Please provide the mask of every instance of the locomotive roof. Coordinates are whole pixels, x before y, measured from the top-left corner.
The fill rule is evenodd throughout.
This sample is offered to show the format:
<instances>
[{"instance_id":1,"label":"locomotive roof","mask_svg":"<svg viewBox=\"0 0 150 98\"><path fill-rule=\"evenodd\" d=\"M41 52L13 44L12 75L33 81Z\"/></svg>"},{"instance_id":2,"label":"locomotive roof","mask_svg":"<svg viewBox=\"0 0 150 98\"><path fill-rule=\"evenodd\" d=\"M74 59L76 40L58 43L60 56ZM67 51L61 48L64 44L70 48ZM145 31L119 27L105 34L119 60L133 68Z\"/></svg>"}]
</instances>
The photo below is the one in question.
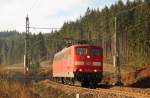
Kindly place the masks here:
<instances>
[{"instance_id":1,"label":"locomotive roof","mask_svg":"<svg viewBox=\"0 0 150 98\"><path fill-rule=\"evenodd\" d=\"M87 44L75 44L77 45L73 45L69 47L75 47L82 46L86 46L97 47L101 47L99 46Z\"/></svg>"},{"instance_id":2,"label":"locomotive roof","mask_svg":"<svg viewBox=\"0 0 150 98\"><path fill-rule=\"evenodd\" d=\"M85 46L86 47L87 46L98 47L100 46L86 44L74 44L76 45L72 45L68 47L66 47L61 50L54 55L57 55L63 52L67 49L73 47Z\"/></svg>"}]
</instances>

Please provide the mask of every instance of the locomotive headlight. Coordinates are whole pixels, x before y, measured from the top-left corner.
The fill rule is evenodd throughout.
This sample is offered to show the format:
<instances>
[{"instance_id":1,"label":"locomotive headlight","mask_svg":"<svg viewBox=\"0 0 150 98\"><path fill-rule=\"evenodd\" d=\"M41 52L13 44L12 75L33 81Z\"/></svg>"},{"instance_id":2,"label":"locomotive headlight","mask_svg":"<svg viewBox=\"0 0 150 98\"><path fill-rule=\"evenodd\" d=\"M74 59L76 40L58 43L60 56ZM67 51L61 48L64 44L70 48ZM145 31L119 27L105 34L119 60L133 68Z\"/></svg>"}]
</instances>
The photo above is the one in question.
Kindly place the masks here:
<instances>
[{"instance_id":1,"label":"locomotive headlight","mask_svg":"<svg viewBox=\"0 0 150 98\"><path fill-rule=\"evenodd\" d=\"M84 65L84 61L77 61L76 60L75 65Z\"/></svg>"},{"instance_id":2,"label":"locomotive headlight","mask_svg":"<svg viewBox=\"0 0 150 98\"><path fill-rule=\"evenodd\" d=\"M81 72L84 70L80 69L78 70Z\"/></svg>"},{"instance_id":3,"label":"locomotive headlight","mask_svg":"<svg viewBox=\"0 0 150 98\"><path fill-rule=\"evenodd\" d=\"M101 66L101 62L93 62L93 65L96 66Z\"/></svg>"},{"instance_id":4,"label":"locomotive headlight","mask_svg":"<svg viewBox=\"0 0 150 98\"><path fill-rule=\"evenodd\" d=\"M96 68L94 71L95 72L97 72Z\"/></svg>"}]
</instances>

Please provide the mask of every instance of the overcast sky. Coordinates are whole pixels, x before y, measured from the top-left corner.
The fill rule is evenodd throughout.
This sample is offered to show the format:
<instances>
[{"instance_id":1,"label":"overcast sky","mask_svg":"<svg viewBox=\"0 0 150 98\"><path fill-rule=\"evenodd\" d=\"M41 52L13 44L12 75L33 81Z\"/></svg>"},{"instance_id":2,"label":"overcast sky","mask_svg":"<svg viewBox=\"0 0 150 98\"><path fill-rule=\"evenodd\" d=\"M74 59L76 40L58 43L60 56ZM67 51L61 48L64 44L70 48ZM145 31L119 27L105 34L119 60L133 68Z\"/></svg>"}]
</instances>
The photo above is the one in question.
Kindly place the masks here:
<instances>
[{"instance_id":1,"label":"overcast sky","mask_svg":"<svg viewBox=\"0 0 150 98\"><path fill-rule=\"evenodd\" d=\"M66 20L67 21L73 21L80 17L81 16L83 16L86 11L87 7L94 8L98 9L97 8L101 9L105 7L106 5L109 6L112 4L116 3L118 0L0 0L0 13L1 11L0 18L0 31L7 30L14 30L14 29L22 32L25 31L25 18L28 13L30 20L30 26L43 27L51 27L60 28ZM38 31L38 32L42 30L31 30L34 32ZM48 30L45 31L48 32Z\"/></svg>"}]
</instances>

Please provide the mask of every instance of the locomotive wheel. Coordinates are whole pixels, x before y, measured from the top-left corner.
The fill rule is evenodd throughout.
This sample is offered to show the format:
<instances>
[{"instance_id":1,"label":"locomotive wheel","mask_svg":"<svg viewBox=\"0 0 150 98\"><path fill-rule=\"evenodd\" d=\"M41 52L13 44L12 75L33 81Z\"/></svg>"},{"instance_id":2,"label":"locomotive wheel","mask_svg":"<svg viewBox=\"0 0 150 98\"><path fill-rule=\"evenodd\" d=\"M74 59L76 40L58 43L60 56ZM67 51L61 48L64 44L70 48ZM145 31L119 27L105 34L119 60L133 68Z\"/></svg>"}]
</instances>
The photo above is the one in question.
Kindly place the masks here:
<instances>
[{"instance_id":1,"label":"locomotive wheel","mask_svg":"<svg viewBox=\"0 0 150 98\"><path fill-rule=\"evenodd\" d=\"M64 83L64 79L65 78L61 77L61 83L64 84L65 82Z\"/></svg>"},{"instance_id":2,"label":"locomotive wheel","mask_svg":"<svg viewBox=\"0 0 150 98\"><path fill-rule=\"evenodd\" d=\"M89 85L91 89L95 89L97 87L97 83L95 82L89 82Z\"/></svg>"},{"instance_id":3,"label":"locomotive wheel","mask_svg":"<svg viewBox=\"0 0 150 98\"><path fill-rule=\"evenodd\" d=\"M67 77L62 78L64 79L64 84L69 84L69 78Z\"/></svg>"},{"instance_id":4,"label":"locomotive wheel","mask_svg":"<svg viewBox=\"0 0 150 98\"><path fill-rule=\"evenodd\" d=\"M73 87L75 84L75 79L73 77L71 80Z\"/></svg>"},{"instance_id":5,"label":"locomotive wheel","mask_svg":"<svg viewBox=\"0 0 150 98\"><path fill-rule=\"evenodd\" d=\"M82 83L81 81L81 86L87 88L89 87L89 83L85 81L83 81Z\"/></svg>"}]
</instances>

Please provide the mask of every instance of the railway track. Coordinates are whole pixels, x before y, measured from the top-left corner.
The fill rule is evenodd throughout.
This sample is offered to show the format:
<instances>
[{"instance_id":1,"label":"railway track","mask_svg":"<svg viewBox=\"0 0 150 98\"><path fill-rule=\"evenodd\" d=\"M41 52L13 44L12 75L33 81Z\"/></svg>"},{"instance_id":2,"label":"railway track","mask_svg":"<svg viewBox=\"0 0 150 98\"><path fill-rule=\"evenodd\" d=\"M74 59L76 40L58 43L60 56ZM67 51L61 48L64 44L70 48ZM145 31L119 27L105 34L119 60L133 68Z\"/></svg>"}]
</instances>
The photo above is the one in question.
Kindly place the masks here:
<instances>
[{"instance_id":1,"label":"railway track","mask_svg":"<svg viewBox=\"0 0 150 98\"><path fill-rule=\"evenodd\" d=\"M73 86L67 85L62 84L54 82L49 80L43 81L43 80L48 79L50 79L50 77L38 77L38 79L30 77L26 78L29 79L34 80L42 80L41 82L34 83L37 84L43 84L41 85L47 87L47 91L49 91L50 88L55 89L58 91L63 91L63 93L67 95L67 96L73 94L73 95L78 94L81 96L78 98L150 98L150 88L146 89L137 88L125 87L118 87L114 86L110 87L106 86L101 86L95 89L86 88L80 87L80 85ZM19 77L2 77L2 79L7 80L7 79L10 80L18 80L18 79L22 80L24 79L21 74L21 76ZM70 98L72 98L71 96Z\"/></svg>"},{"instance_id":2,"label":"railway track","mask_svg":"<svg viewBox=\"0 0 150 98\"><path fill-rule=\"evenodd\" d=\"M67 94L69 93L69 94L73 93L71 94L79 94L80 96L80 98L150 98L150 94L148 92L142 93L140 92L145 89L141 89L136 91L135 87L131 92L131 88L132 89L131 87L129 91L128 90L127 91L128 87L119 87L115 88L115 87L110 88L112 87L108 88L99 88L93 89L85 88L77 86L73 86L61 84L50 81L46 81L48 82L43 82L44 84L45 85L58 90L62 91ZM118 89L120 88L123 90ZM125 89L127 90L124 90Z\"/></svg>"},{"instance_id":3,"label":"railway track","mask_svg":"<svg viewBox=\"0 0 150 98\"><path fill-rule=\"evenodd\" d=\"M150 98L150 95L137 92L123 91L118 90L106 89L101 89L103 88L99 89L101 88L94 90L101 93L109 94L117 97L117 96L123 98L121 97L126 98Z\"/></svg>"},{"instance_id":4,"label":"railway track","mask_svg":"<svg viewBox=\"0 0 150 98\"><path fill-rule=\"evenodd\" d=\"M149 90L133 88L125 87L117 87L104 85L104 84L99 87L95 89L85 88L81 87L80 84L74 85L76 86L70 86L72 85L58 83L50 80L49 81L50 77L38 77L37 79L32 77L28 77L25 79L30 80L36 80L40 81L35 84L42 83L42 85L49 86L49 88L54 88L58 90L56 91L62 91L67 94L70 94L70 92L74 94L79 94L80 96L80 98L115 98L113 97L122 98L150 98L150 88ZM2 77L4 78L0 78L0 80L24 80L24 78L22 77ZM48 79L47 82L43 82L43 80L46 80L44 79Z\"/></svg>"},{"instance_id":5,"label":"railway track","mask_svg":"<svg viewBox=\"0 0 150 98\"><path fill-rule=\"evenodd\" d=\"M56 91L62 91L66 94L70 94L70 92L74 94L78 94L81 96L78 98L115 98L113 97L118 98L150 98L150 92L149 94L150 89L146 91L145 89L127 88L129 87L113 87L115 86L111 87L105 86L100 86L101 88L92 89L88 88L84 88L80 86L80 84L73 86L66 84L57 83L49 80L46 81L48 82L43 82L44 81L38 82L37 83L37 84L42 82L44 83L41 84L47 86L50 88L54 88L58 90ZM33 78L28 78L29 80ZM40 79L43 80L43 79L44 78Z\"/></svg>"}]
</instances>

